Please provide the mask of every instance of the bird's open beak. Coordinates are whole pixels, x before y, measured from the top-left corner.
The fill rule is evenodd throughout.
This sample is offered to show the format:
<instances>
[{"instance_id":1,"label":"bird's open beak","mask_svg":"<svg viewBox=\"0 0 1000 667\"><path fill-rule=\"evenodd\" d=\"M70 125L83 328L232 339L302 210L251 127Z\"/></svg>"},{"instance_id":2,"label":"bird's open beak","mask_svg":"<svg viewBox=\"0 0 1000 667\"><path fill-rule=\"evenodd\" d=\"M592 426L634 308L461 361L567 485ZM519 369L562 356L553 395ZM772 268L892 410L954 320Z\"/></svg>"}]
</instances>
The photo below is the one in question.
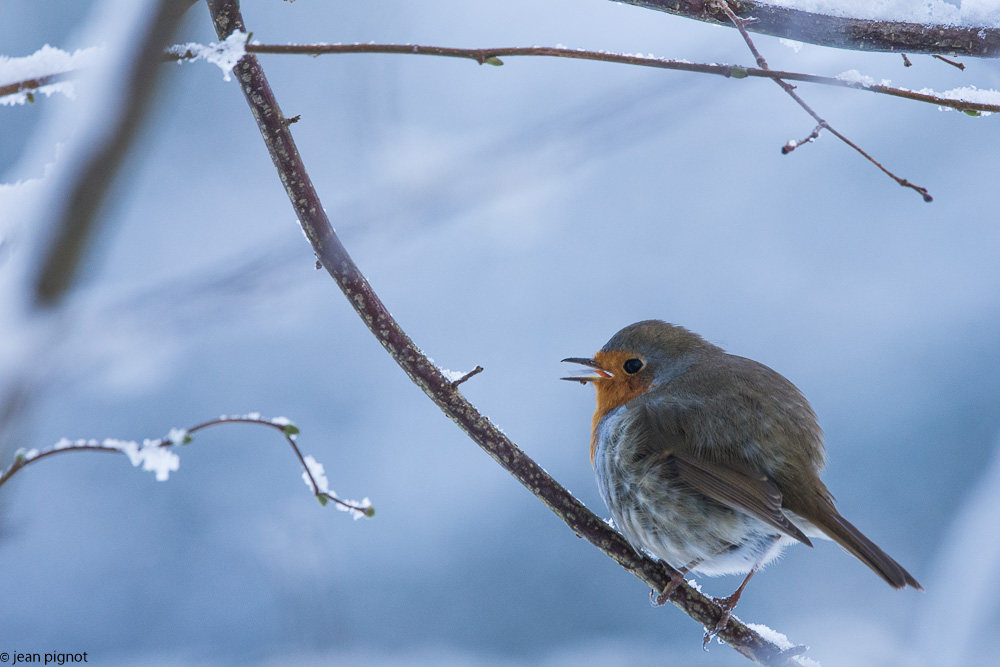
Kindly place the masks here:
<instances>
[{"instance_id":1,"label":"bird's open beak","mask_svg":"<svg viewBox=\"0 0 1000 667\"><path fill-rule=\"evenodd\" d=\"M606 378L611 377L610 373L602 368L593 358L566 358L561 362L569 362L583 365L593 369L594 375L584 375L560 378L564 380L580 382L581 384L585 384L589 382L596 382Z\"/></svg>"}]
</instances>

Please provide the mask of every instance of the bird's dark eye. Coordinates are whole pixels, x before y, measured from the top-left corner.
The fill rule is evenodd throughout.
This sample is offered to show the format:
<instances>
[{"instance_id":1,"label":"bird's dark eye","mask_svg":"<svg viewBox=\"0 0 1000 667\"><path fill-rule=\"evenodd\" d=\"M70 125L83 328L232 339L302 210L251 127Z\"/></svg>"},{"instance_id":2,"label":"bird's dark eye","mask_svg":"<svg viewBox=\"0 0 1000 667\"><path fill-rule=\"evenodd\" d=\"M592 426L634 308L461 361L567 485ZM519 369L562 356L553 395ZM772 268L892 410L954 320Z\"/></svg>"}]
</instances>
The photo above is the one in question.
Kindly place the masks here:
<instances>
[{"instance_id":1,"label":"bird's dark eye","mask_svg":"<svg viewBox=\"0 0 1000 667\"><path fill-rule=\"evenodd\" d=\"M623 368L627 374L633 374L639 371L643 367L643 363L640 359L636 358L632 358L625 361L623 365Z\"/></svg>"}]
</instances>

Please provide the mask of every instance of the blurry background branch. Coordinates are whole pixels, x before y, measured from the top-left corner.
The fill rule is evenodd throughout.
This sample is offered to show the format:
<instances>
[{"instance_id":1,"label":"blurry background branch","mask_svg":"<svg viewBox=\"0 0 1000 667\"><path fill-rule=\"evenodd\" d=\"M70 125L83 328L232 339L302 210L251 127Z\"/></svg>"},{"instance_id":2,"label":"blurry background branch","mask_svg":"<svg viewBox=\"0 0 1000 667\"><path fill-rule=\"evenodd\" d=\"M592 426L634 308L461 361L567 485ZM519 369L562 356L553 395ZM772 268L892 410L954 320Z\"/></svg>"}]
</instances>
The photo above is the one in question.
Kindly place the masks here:
<instances>
[{"instance_id":1,"label":"blurry background branch","mask_svg":"<svg viewBox=\"0 0 1000 667\"><path fill-rule=\"evenodd\" d=\"M127 60L116 105L108 105L118 112L106 117L108 127L103 128L104 140L96 145L81 169L75 171L75 182L65 184L65 199L54 203L58 208L51 213L57 217L52 221L55 231L46 248L33 286L36 303L47 306L56 305L71 285L88 242L97 229L99 210L127 153L129 147L149 108L149 102L163 68L158 67L163 49L171 40L184 12L193 4L193 0L160 0L146 10L145 27L137 36L132 59Z\"/></svg>"},{"instance_id":2,"label":"blurry background branch","mask_svg":"<svg viewBox=\"0 0 1000 667\"><path fill-rule=\"evenodd\" d=\"M972 27L949 25L928 25L898 21L884 21L824 15L750 0L731 3L735 14L742 19L755 19L746 27L749 31L818 45L850 50L997 57L1000 53L1000 29L993 27ZM723 12L713 9L710 2L703 0L614 0L623 3L664 12L722 26L734 27Z\"/></svg>"},{"instance_id":3,"label":"blurry background branch","mask_svg":"<svg viewBox=\"0 0 1000 667\"><path fill-rule=\"evenodd\" d=\"M318 258L384 348L415 383L485 451L542 501L574 531L657 591L664 590L674 570L634 551L620 535L589 510L526 455L470 403L412 341L390 314L343 246L333 229L298 152L289 128L256 57L248 54L234 67L238 80L303 230ZM742 623L731 622L718 636L748 658L764 664L789 664L799 651L784 651ZM704 627L712 627L721 616L718 605L684 582L671 595L672 602ZM236 30L246 31L236 0L207 0L218 36L223 40Z\"/></svg>"}]
</instances>

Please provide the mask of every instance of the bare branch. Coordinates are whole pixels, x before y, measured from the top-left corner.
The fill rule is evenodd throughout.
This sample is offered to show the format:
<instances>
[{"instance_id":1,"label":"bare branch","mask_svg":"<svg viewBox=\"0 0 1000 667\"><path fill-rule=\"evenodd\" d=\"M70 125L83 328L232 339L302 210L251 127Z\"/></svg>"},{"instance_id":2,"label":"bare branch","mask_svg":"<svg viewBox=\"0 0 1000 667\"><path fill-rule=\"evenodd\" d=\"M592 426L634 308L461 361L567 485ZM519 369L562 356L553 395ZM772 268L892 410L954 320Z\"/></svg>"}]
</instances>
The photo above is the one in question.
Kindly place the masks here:
<instances>
[{"instance_id":1,"label":"bare branch","mask_svg":"<svg viewBox=\"0 0 1000 667\"><path fill-rule=\"evenodd\" d=\"M752 78L780 79L856 89L918 101L963 111L995 113L1000 112L1000 105L959 100L882 85L868 85L849 80L811 74L727 65L698 63L677 60L565 48L535 46L531 47L465 48L388 44L347 44L287 45L247 44L246 52L257 54L296 54L309 55L375 53L413 55L425 55L471 59L481 64L503 57L554 57L598 61L662 69L718 75L733 79ZM173 54L168 54L167 58L179 58Z\"/></svg>"},{"instance_id":2,"label":"bare branch","mask_svg":"<svg viewBox=\"0 0 1000 667\"><path fill-rule=\"evenodd\" d=\"M922 196L925 202L931 203L933 199L926 188L914 184L895 175L857 145L831 126L812 109L795 91L795 87L780 78L773 78L776 83L811 116L816 120L818 126L808 138L796 144L788 143L782 148L782 153L787 154L803 143L811 141L819 136L818 132L819 128L827 129L838 138L872 163L901 186L912 189ZM766 61L756 47L746 28L750 21L737 16L729 5L729 0L711 0L710 4L720 8L737 28L754 56L760 68L764 70L769 69Z\"/></svg>"},{"instance_id":3,"label":"bare branch","mask_svg":"<svg viewBox=\"0 0 1000 667\"><path fill-rule=\"evenodd\" d=\"M740 0L733 8L739 18L757 20L748 28L752 32L841 49L865 51L919 53L928 55L938 53L989 58L1000 56L1000 29L993 27L972 27L948 25L927 25L895 21L880 21L823 15L761 2L757 0ZM717 25L731 26L724 16L714 12L704 0L614 0L639 7L656 10Z\"/></svg>"},{"instance_id":4,"label":"bare branch","mask_svg":"<svg viewBox=\"0 0 1000 667\"><path fill-rule=\"evenodd\" d=\"M606 62L644 67L717 75L732 79L757 78L780 79L862 90L921 102L965 112L1000 113L1000 105L968 101L875 84L868 85L854 81L812 74L728 65L697 63L677 60L576 49L537 46L531 47L463 48L414 45L382 44L336 44L290 45L246 44L246 52L257 54L309 55L342 54L384 54L423 55L469 59L481 63L501 64L500 57L553 57ZM0 87L0 96L31 90L76 76L79 71L69 71L14 83ZM193 58L193 54L168 52L163 57L167 62ZM290 123L296 121L298 117L285 120Z\"/></svg>"},{"instance_id":5,"label":"bare branch","mask_svg":"<svg viewBox=\"0 0 1000 667\"><path fill-rule=\"evenodd\" d=\"M458 379L452 382L452 386L456 388L461 384L465 382L474 376L480 373L484 370L482 366L477 365L473 370L463 375Z\"/></svg>"},{"instance_id":6,"label":"bare branch","mask_svg":"<svg viewBox=\"0 0 1000 667\"><path fill-rule=\"evenodd\" d=\"M963 63L951 60L942 56L938 54L933 54L932 57L936 59L940 60L958 69L964 71L966 66Z\"/></svg>"},{"instance_id":7,"label":"bare branch","mask_svg":"<svg viewBox=\"0 0 1000 667\"><path fill-rule=\"evenodd\" d=\"M342 509L357 517L363 516L370 517L374 515L374 510L366 501L359 503L343 500L323 488L295 441L295 437L300 431L290 421L282 419L267 420L254 415L222 417L199 424L185 430L172 430L168 437L145 442L141 449L136 442L109 439L101 440L80 440L72 441L65 439L54 446L41 451L18 451L13 462L7 469L0 471L0 487L22 469L43 459L59 454L78 451L107 452L129 455L132 448L133 454L146 448L164 448L188 444L191 440L190 434L220 424L246 423L268 427L279 430L296 455L303 469L315 497L323 504L332 501ZM136 459L132 464L137 465Z\"/></svg>"},{"instance_id":8,"label":"bare branch","mask_svg":"<svg viewBox=\"0 0 1000 667\"><path fill-rule=\"evenodd\" d=\"M483 449L543 502L573 530L657 591L664 590L674 572L671 568L639 554L617 533L584 506L525 454L458 392L437 367L417 348L384 306L337 237L302 162L287 124L256 57L249 53L236 65L235 72L302 228L317 256L380 343L414 382ZM740 622L731 621L719 637L750 659L767 664L789 664L793 658ZM671 595L671 601L705 627L714 627L721 615L720 606L683 582ZM236 0L207 0L217 33L221 39L236 30L245 30Z\"/></svg>"},{"instance_id":9,"label":"bare branch","mask_svg":"<svg viewBox=\"0 0 1000 667\"><path fill-rule=\"evenodd\" d=\"M781 150L782 154L788 154L803 144L810 143L818 138L823 127L822 125L817 125L809 135L803 139L797 141L791 140L784 145Z\"/></svg>"}]
</instances>

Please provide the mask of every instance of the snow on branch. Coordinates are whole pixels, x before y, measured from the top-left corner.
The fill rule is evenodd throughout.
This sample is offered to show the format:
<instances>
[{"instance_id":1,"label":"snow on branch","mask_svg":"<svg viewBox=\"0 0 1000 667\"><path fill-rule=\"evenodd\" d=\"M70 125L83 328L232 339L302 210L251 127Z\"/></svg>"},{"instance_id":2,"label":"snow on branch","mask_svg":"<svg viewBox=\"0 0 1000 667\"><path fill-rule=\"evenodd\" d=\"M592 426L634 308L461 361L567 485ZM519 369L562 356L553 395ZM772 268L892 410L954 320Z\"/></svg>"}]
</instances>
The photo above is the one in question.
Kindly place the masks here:
<instances>
[{"instance_id":1,"label":"snow on branch","mask_svg":"<svg viewBox=\"0 0 1000 667\"><path fill-rule=\"evenodd\" d=\"M137 441L108 438L101 440L63 438L47 449L20 449L15 454L14 462L0 473L0 487L22 469L52 455L74 451L100 451L124 454L136 468L142 466L143 470L155 473L156 481L167 481L171 472L178 471L180 458L174 448L192 442L192 434L206 428L222 424L245 423L266 426L280 431L295 453L304 470L302 477L313 494L323 506L332 501L338 509L349 513L355 519L374 516L374 510L368 497L358 501L340 499L331 489L323 467L311 454L304 457L295 441L300 430L286 417L264 419L258 412L245 415L220 417L186 429L172 428L165 437L158 439L145 439L140 446Z\"/></svg>"},{"instance_id":2,"label":"snow on branch","mask_svg":"<svg viewBox=\"0 0 1000 667\"><path fill-rule=\"evenodd\" d=\"M837 1L823 3L819 0L787 0L784 6L752 0L741 0L732 7L738 17L754 22L746 28L752 32L824 46L850 50L971 56L988 58L1000 56L1000 5L986 0L949 3L939 0L909 3L910 11L905 11L905 3L875 3L868 0ZM613 0L622 3L732 28L732 22L706 0Z\"/></svg>"},{"instance_id":3,"label":"snow on branch","mask_svg":"<svg viewBox=\"0 0 1000 667\"><path fill-rule=\"evenodd\" d=\"M230 82L232 69L241 58L245 55L248 36L246 32L236 31L220 43L211 43L207 45L192 42L186 44L169 47L166 51L167 56L176 56L179 63L187 61L191 62L203 59L210 63L217 65L222 71L224 80Z\"/></svg>"},{"instance_id":4,"label":"snow on branch","mask_svg":"<svg viewBox=\"0 0 1000 667\"><path fill-rule=\"evenodd\" d=\"M14 57L0 56L0 105L14 105L34 101L33 95L40 93L49 96L55 93L61 93L72 99L75 98L72 80L74 71L93 66L100 56L101 47L93 47L77 50L71 53L46 44L31 55L23 57Z\"/></svg>"}]
</instances>

